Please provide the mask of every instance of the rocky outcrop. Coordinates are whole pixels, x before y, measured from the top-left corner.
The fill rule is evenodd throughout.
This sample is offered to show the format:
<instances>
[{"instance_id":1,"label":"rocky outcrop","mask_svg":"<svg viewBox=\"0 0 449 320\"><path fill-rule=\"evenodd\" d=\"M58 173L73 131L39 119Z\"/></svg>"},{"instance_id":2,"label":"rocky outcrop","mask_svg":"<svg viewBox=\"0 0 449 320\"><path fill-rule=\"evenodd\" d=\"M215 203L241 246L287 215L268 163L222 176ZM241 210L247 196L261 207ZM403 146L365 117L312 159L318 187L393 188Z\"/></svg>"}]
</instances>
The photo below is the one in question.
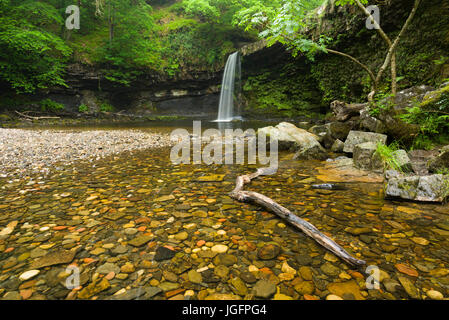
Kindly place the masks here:
<instances>
[{"instance_id":1,"label":"rocky outcrop","mask_svg":"<svg viewBox=\"0 0 449 320\"><path fill-rule=\"evenodd\" d=\"M445 171L445 170L449 171L449 145L440 149L440 151L439 155L432 159L428 161L427 165L429 171L435 173L439 171Z\"/></svg>"},{"instance_id":2,"label":"rocky outcrop","mask_svg":"<svg viewBox=\"0 0 449 320\"><path fill-rule=\"evenodd\" d=\"M269 137L278 141L278 146L280 150L290 150L296 152L293 159L316 159L323 160L326 158L327 154L325 150L318 141L318 137L315 135L303 129L301 129L290 123L283 122L274 127L271 126L258 129L258 133L262 133Z\"/></svg>"},{"instance_id":3,"label":"rocky outcrop","mask_svg":"<svg viewBox=\"0 0 449 320\"><path fill-rule=\"evenodd\" d=\"M443 202L449 195L449 176L440 174L425 176L403 176L398 173L394 174L390 172L388 176L389 178L386 186L385 193L387 197L401 198L408 200L431 202Z\"/></svg>"},{"instance_id":4,"label":"rocky outcrop","mask_svg":"<svg viewBox=\"0 0 449 320\"><path fill-rule=\"evenodd\" d=\"M387 135L370 132L354 131L350 131L347 138L345 142L345 145L343 151L347 153L353 153L354 149L355 146L366 142L371 142L375 144L380 143L378 142L385 144L387 139Z\"/></svg>"},{"instance_id":5,"label":"rocky outcrop","mask_svg":"<svg viewBox=\"0 0 449 320\"><path fill-rule=\"evenodd\" d=\"M355 167L360 168L358 169L371 170L376 171L377 168L373 168L373 163L372 159L374 154L375 153L377 148L377 144L373 142L364 142L366 143L361 143L354 146L353 151L353 159Z\"/></svg>"}]
</instances>

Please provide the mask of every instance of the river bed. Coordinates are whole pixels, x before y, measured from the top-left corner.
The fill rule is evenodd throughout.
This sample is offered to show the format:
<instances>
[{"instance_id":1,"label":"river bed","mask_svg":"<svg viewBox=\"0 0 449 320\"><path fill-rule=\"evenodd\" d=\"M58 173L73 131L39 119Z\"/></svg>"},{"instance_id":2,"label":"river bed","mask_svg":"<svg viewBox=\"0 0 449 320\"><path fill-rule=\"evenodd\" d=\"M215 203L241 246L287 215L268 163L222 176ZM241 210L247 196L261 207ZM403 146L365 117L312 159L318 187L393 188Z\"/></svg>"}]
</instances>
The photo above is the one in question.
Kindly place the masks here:
<instances>
[{"instance_id":1,"label":"river bed","mask_svg":"<svg viewBox=\"0 0 449 320\"><path fill-rule=\"evenodd\" d=\"M357 268L350 266L274 215L255 205L238 203L227 195L234 187L236 176L254 171L258 165L175 165L170 162L170 147L156 149L125 151L92 161L80 161L51 170L45 175L31 172L27 177L0 178L0 296L4 299L301 299L441 299L449 296L449 206L384 200L383 183L340 181L346 190L315 190L310 186L322 182L318 168L324 167L325 162L291 160L292 154L281 152L278 174L257 179L244 188L265 194L326 233L353 255L367 261L367 267ZM368 265L378 269L380 287L369 287ZM173 128L162 126L153 130L167 135ZM71 288L75 273L79 282Z\"/></svg>"}]
</instances>

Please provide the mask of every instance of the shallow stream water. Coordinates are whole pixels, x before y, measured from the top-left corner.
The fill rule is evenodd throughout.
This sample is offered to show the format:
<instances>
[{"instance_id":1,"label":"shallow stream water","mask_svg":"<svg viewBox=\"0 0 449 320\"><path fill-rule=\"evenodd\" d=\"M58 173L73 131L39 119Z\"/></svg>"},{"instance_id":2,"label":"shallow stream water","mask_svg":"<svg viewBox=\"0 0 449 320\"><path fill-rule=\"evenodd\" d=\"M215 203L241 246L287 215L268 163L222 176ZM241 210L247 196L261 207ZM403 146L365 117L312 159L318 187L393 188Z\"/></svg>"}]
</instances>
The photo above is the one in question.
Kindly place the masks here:
<instances>
[{"instance_id":1,"label":"shallow stream water","mask_svg":"<svg viewBox=\"0 0 449 320\"><path fill-rule=\"evenodd\" d=\"M46 177L32 176L9 181L5 178L0 180L0 231L12 222L17 222L12 233L0 238L0 297L11 299L227 299L235 298L322 299L339 297L345 299L427 299L437 291L445 297L449 297L449 206L385 200L381 183L339 182L346 190L315 190L310 186L319 183L317 168L324 166L325 162L291 160L291 153L281 153L278 174L257 179L244 188L262 193L281 204L331 237L353 255L380 269L380 287L367 287L366 267L354 268L336 257L276 216L255 205L238 203L229 197L237 176L255 171L258 165L173 165L170 161L170 148L146 151L128 152L92 162L82 162L53 171ZM72 270L79 272L79 285L74 289L68 285ZM169 132L174 128L161 125L139 129ZM248 128L263 124L247 123ZM33 273L23 274L31 270L40 270ZM68 265L78 269L67 270Z\"/></svg>"}]
</instances>

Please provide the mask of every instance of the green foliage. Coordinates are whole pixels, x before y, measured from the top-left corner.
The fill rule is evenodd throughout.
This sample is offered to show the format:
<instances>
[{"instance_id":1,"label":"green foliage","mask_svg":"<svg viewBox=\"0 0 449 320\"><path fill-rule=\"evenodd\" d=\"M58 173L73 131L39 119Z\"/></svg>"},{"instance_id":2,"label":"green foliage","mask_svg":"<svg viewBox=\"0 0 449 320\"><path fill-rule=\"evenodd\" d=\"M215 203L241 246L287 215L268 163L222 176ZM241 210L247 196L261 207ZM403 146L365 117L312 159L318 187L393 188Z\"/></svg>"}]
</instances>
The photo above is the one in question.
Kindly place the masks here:
<instances>
[{"instance_id":1,"label":"green foliage","mask_svg":"<svg viewBox=\"0 0 449 320\"><path fill-rule=\"evenodd\" d=\"M294 1L285 1L275 17L272 20L267 29L261 32L259 36L267 39L268 47L278 42L283 44L292 51L293 56L296 56L299 52L304 53L311 59L318 51L325 51L325 49L323 41L314 41L308 38L303 31L308 25L307 15L324 2L321 0L311 0L305 1L298 0Z\"/></svg>"},{"instance_id":2,"label":"green foliage","mask_svg":"<svg viewBox=\"0 0 449 320\"><path fill-rule=\"evenodd\" d=\"M412 107L408 108L406 113L400 115L400 118L407 123L418 124L420 125L421 135L416 138L414 142L414 148L418 148L421 147L427 149L431 148L434 143L446 141L449 131L449 85L433 93L429 96L425 96L421 103L415 103Z\"/></svg>"},{"instance_id":3,"label":"green foliage","mask_svg":"<svg viewBox=\"0 0 449 320\"><path fill-rule=\"evenodd\" d=\"M371 106L369 110L369 114L374 117L375 117L381 114L381 113L389 111L393 107L394 103L392 99L393 95L390 93L377 93L375 97L375 101L373 106Z\"/></svg>"},{"instance_id":4,"label":"green foliage","mask_svg":"<svg viewBox=\"0 0 449 320\"><path fill-rule=\"evenodd\" d=\"M307 66L301 66L293 64L288 64L281 69L263 72L257 76L249 77L242 87L243 91L249 102L249 106L252 112L261 113L271 113L282 116L289 117L307 116L314 117L320 117L319 99L319 95L315 90L315 84L307 71Z\"/></svg>"},{"instance_id":5,"label":"green foliage","mask_svg":"<svg viewBox=\"0 0 449 320\"><path fill-rule=\"evenodd\" d=\"M392 169L401 172L403 171L399 163L394 155L395 151L396 151L400 149L398 142L394 142L388 146L384 144L379 142L376 149L375 154L379 156L384 165L387 169Z\"/></svg>"},{"instance_id":6,"label":"green foliage","mask_svg":"<svg viewBox=\"0 0 449 320\"><path fill-rule=\"evenodd\" d=\"M78 112L83 113L87 113L89 109L87 105L83 104L78 107Z\"/></svg>"},{"instance_id":7,"label":"green foliage","mask_svg":"<svg viewBox=\"0 0 449 320\"><path fill-rule=\"evenodd\" d=\"M339 6L348 5L348 4L350 5L354 5L356 4L355 0L338 0L334 3ZM368 4L368 0L360 0L360 3L364 5Z\"/></svg>"},{"instance_id":8,"label":"green foliage","mask_svg":"<svg viewBox=\"0 0 449 320\"><path fill-rule=\"evenodd\" d=\"M37 89L41 89L56 85L65 85L63 78L65 64L71 53L70 49L59 36L44 28L50 25L61 23L62 19L55 8L48 4L32 1L27 1L19 4L15 1L3 0L0 4L0 79L6 82L18 93L22 92L31 93Z\"/></svg>"},{"instance_id":9,"label":"green foliage","mask_svg":"<svg viewBox=\"0 0 449 320\"><path fill-rule=\"evenodd\" d=\"M441 167L443 168L439 168L436 172L436 174L440 174L448 176L449 179L449 168Z\"/></svg>"},{"instance_id":10,"label":"green foliage","mask_svg":"<svg viewBox=\"0 0 449 320\"><path fill-rule=\"evenodd\" d=\"M106 102L104 102L100 104L100 106L99 111L102 112L113 112L115 109L112 105Z\"/></svg>"},{"instance_id":11,"label":"green foliage","mask_svg":"<svg viewBox=\"0 0 449 320\"><path fill-rule=\"evenodd\" d=\"M212 5L209 0L184 0L183 2L185 11L188 15L193 16L199 16L204 19L212 21L218 21L220 14L218 8Z\"/></svg>"},{"instance_id":12,"label":"green foliage","mask_svg":"<svg viewBox=\"0 0 449 320\"><path fill-rule=\"evenodd\" d=\"M157 43L151 37L151 35L155 36L154 31L154 22L151 14L152 8L142 0L137 0L132 3L120 0L108 0L106 4L111 13L109 17L109 38L104 40L102 46L97 49L95 61L103 67L103 72L108 80L125 85L129 85L131 81L135 80L137 76L143 73L145 69L153 69L159 70L162 60Z\"/></svg>"},{"instance_id":13,"label":"green foliage","mask_svg":"<svg viewBox=\"0 0 449 320\"><path fill-rule=\"evenodd\" d=\"M39 103L41 107L41 111L44 112L56 112L61 111L64 109L64 105L60 103L58 103L48 98L43 100Z\"/></svg>"}]
</instances>

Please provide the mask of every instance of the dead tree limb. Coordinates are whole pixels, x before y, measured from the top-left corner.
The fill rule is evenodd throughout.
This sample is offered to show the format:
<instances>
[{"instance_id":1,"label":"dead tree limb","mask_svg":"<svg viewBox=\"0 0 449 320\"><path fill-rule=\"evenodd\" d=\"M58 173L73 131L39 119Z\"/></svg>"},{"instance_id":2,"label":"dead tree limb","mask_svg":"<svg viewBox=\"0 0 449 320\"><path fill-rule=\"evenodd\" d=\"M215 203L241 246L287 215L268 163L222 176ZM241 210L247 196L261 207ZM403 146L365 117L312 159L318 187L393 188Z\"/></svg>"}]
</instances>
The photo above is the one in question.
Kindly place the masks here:
<instances>
[{"instance_id":1,"label":"dead tree limb","mask_svg":"<svg viewBox=\"0 0 449 320\"><path fill-rule=\"evenodd\" d=\"M241 202L253 202L273 212L293 225L302 231L308 236L343 260L352 265L360 266L366 263L364 260L360 260L353 257L340 246L331 239L322 233L313 225L297 216L284 207L275 202L271 199L259 193L251 191L243 191L244 185L250 183L252 179L265 175L270 175L275 173L276 169L272 168L260 168L255 172L250 174L236 177L236 188L229 194L232 198Z\"/></svg>"},{"instance_id":2,"label":"dead tree limb","mask_svg":"<svg viewBox=\"0 0 449 320\"><path fill-rule=\"evenodd\" d=\"M31 120L51 119L60 119L60 117L52 116L39 116L41 117L27 115L23 113L16 111L15 111L17 114L26 119Z\"/></svg>"}]
</instances>

